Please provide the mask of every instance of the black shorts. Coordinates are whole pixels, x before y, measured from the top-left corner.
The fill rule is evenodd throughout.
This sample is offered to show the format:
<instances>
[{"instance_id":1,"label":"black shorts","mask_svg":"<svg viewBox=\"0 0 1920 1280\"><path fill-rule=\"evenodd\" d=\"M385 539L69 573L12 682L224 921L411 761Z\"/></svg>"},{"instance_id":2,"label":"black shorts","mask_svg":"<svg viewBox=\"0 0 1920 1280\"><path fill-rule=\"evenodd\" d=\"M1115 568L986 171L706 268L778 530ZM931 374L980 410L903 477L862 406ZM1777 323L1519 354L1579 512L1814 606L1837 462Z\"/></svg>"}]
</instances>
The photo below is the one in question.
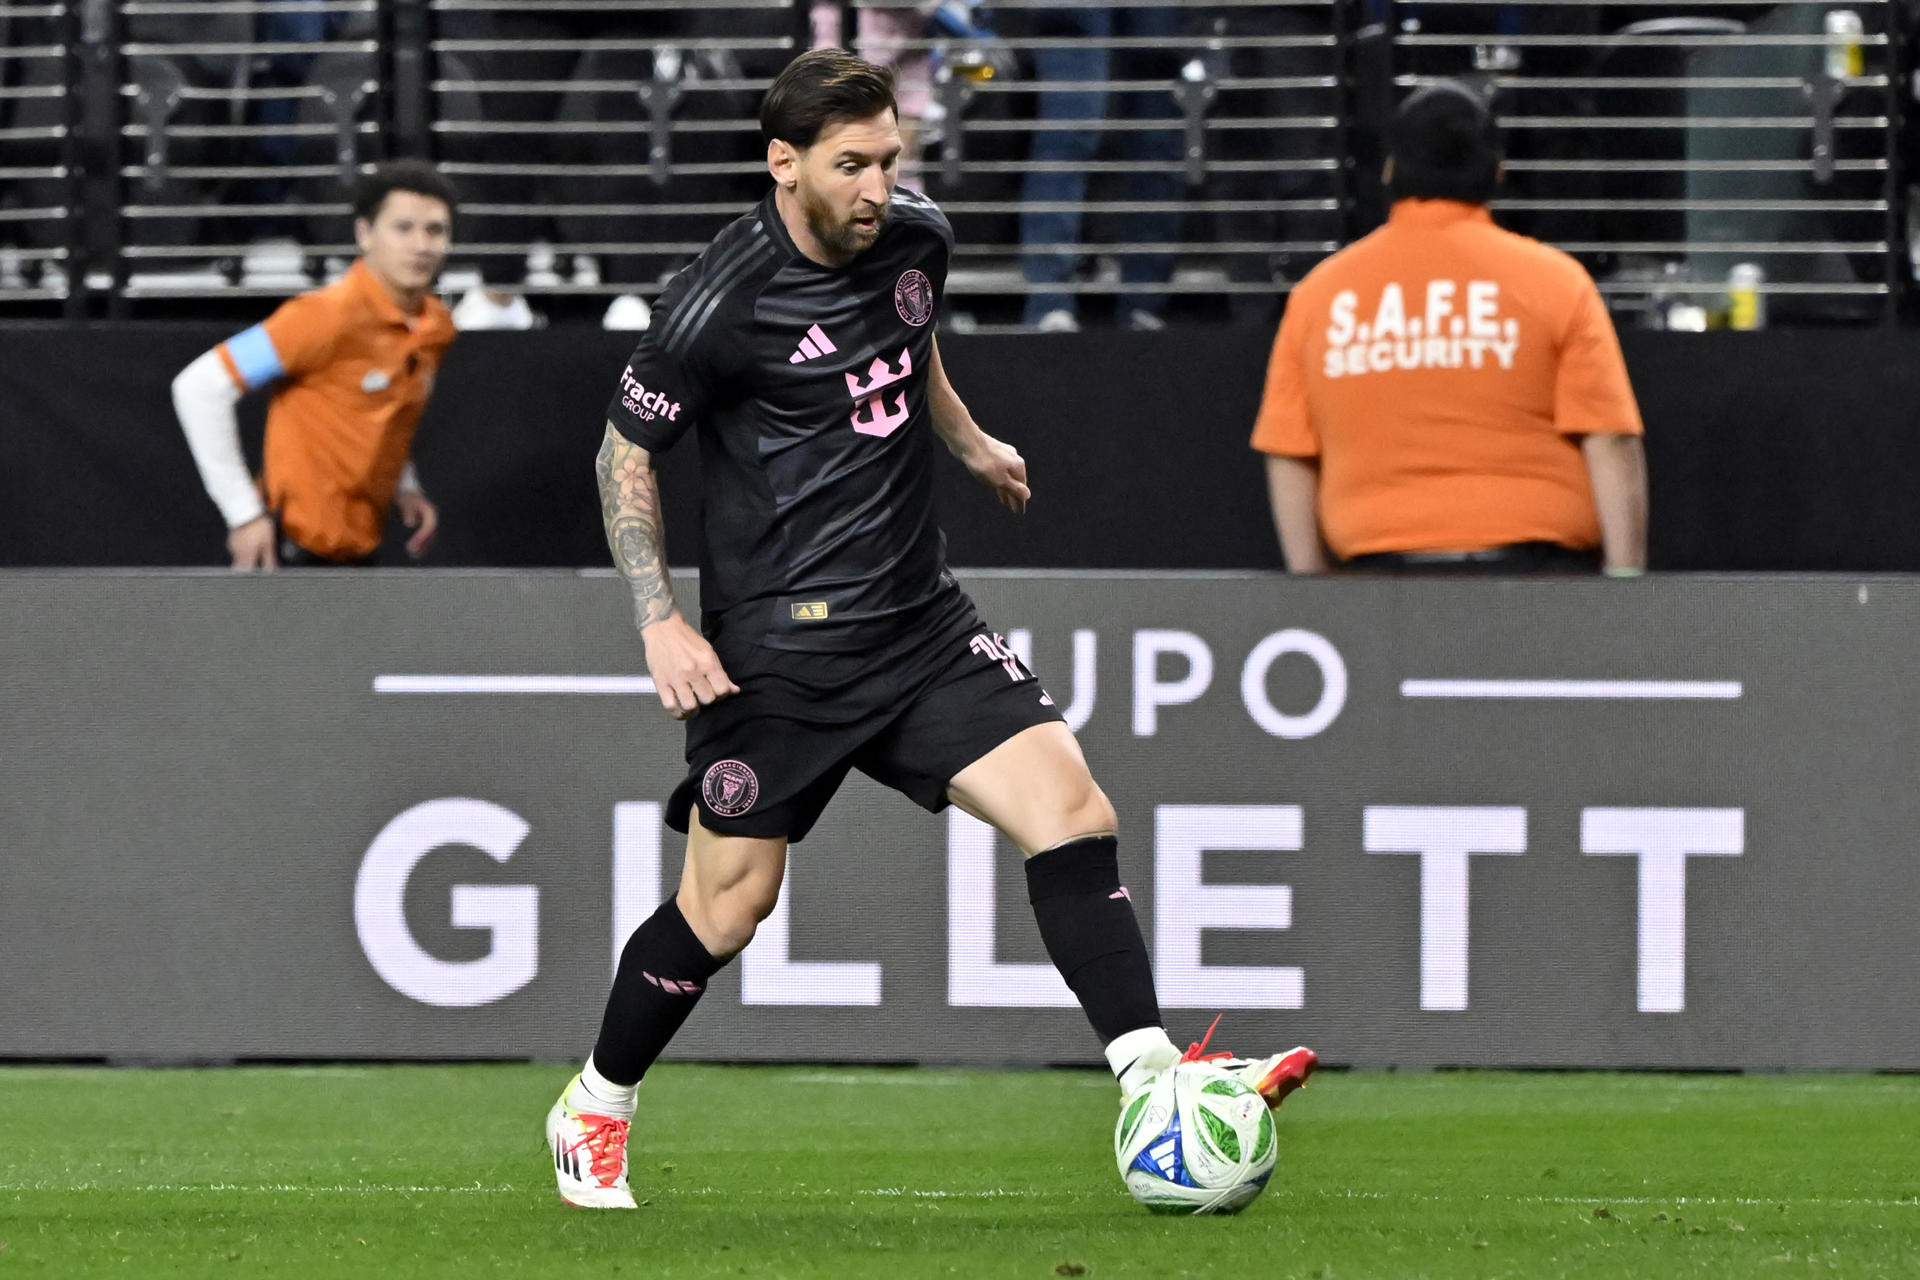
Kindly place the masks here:
<instances>
[{"instance_id":1,"label":"black shorts","mask_svg":"<svg viewBox=\"0 0 1920 1280\"><path fill-rule=\"evenodd\" d=\"M1026 728L1063 718L1034 675L980 619L963 594L918 629L872 650L850 653L799 652L721 643L718 656L741 692L703 708L687 724L688 773L667 803L667 824L683 833L696 803L706 829L725 835L803 839L853 767L936 813L947 806L947 784L963 769Z\"/></svg>"}]
</instances>

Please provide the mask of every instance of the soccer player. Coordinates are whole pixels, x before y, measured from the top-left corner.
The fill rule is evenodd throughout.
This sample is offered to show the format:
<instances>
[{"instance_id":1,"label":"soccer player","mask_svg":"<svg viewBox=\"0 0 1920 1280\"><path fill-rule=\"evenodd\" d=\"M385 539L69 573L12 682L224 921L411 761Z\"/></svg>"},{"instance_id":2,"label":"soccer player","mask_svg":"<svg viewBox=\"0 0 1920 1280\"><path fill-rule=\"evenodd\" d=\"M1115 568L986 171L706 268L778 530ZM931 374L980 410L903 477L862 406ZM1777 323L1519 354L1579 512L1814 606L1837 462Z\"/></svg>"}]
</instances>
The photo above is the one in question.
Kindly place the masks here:
<instances>
[{"instance_id":1,"label":"soccer player","mask_svg":"<svg viewBox=\"0 0 1920 1280\"><path fill-rule=\"evenodd\" d=\"M680 888L626 942L592 1055L549 1112L547 1130L562 1199L584 1207L632 1208L625 1149L639 1081L693 1009L711 977L745 947L775 904L790 844L802 840L852 767L936 811L951 803L995 826L1024 852L1030 896L1047 951L1084 1008L1126 1095L1182 1058L1162 1025L1146 948L1118 868L1115 814L1051 699L946 572L943 536L931 517L935 438L1015 513L1030 496L1021 455L977 426L943 372L931 325L952 253L952 229L932 202L894 184L902 147L889 72L835 48L800 55L771 85L760 112L774 189L667 286L657 318L622 375L596 465L610 547L633 592L636 621L664 710L687 723L688 773L667 804L667 822L690 836ZM653 456L693 430L701 451L706 526L700 631L678 611L667 572ZM1304 1048L1256 1062L1229 1060L1273 1105L1303 1081L1317 1059Z\"/></svg>"},{"instance_id":2,"label":"soccer player","mask_svg":"<svg viewBox=\"0 0 1920 1280\"><path fill-rule=\"evenodd\" d=\"M406 545L410 556L422 556L438 525L438 512L421 488L408 456L414 432L429 399L436 369L456 333L447 309L430 291L450 244L454 197L451 186L433 167L417 160L380 164L357 183L352 198L360 257L339 282L292 298L264 320L198 357L172 383L173 403L204 483L229 528L228 546L234 570L272 570L279 565L354 565L370 563L393 505L414 532ZM234 406L243 392L273 386L267 417L263 484L257 487L241 452Z\"/></svg>"}]
</instances>

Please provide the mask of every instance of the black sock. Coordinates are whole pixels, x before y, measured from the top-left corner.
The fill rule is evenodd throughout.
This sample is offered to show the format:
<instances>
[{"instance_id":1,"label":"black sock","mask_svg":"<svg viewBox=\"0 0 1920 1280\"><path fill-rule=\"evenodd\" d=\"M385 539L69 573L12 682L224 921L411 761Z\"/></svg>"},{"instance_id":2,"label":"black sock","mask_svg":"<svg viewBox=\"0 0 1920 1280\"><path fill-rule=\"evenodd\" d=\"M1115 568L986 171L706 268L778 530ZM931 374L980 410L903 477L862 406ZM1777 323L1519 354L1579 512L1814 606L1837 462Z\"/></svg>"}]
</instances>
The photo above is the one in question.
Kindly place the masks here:
<instances>
[{"instance_id":1,"label":"black sock","mask_svg":"<svg viewBox=\"0 0 1920 1280\"><path fill-rule=\"evenodd\" d=\"M1116 837L1085 837L1034 855L1025 862L1030 897L1047 953L1082 1005L1103 1045L1130 1030L1162 1025L1148 953L1128 895L1119 880Z\"/></svg>"},{"instance_id":2,"label":"black sock","mask_svg":"<svg viewBox=\"0 0 1920 1280\"><path fill-rule=\"evenodd\" d=\"M687 1019L711 977L728 962L710 954L689 926L672 896L628 938L607 1001L601 1032L592 1054L594 1066L607 1080L624 1086L637 1083Z\"/></svg>"}]
</instances>

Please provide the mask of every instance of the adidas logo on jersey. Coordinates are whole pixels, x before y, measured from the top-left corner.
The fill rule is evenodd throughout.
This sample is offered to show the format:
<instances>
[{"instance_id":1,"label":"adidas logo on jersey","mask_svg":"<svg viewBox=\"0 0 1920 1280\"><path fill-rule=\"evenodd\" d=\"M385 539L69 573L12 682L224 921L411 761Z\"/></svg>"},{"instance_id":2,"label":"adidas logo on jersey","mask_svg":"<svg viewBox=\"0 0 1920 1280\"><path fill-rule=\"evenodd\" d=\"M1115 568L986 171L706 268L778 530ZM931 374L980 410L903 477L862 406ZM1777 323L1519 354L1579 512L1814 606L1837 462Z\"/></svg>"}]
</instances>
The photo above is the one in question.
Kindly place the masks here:
<instances>
[{"instance_id":1,"label":"adidas logo on jersey","mask_svg":"<svg viewBox=\"0 0 1920 1280\"><path fill-rule=\"evenodd\" d=\"M798 349L789 357L789 364L799 364L834 352L838 350L818 324L811 326L800 342Z\"/></svg>"}]
</instances>

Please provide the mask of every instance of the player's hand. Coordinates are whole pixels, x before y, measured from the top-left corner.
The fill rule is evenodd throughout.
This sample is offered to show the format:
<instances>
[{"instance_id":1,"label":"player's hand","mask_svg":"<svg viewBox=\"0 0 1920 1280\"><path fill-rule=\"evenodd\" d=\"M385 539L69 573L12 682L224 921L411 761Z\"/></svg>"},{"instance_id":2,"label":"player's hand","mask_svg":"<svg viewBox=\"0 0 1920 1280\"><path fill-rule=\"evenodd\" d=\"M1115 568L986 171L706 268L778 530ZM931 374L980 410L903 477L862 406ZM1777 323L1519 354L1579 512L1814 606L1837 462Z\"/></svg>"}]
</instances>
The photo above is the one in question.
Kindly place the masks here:
<instances>
[{"instance_id":1,"label":"player's hand","mask_svg":"<svg viewBox=\"0 0 1920 1280\"><path fill-rule=\"evenodd\" d=\"M271 515L263 515L230 530L227 540L233 570L243 572L259 571L272 572L278 567L275 549L276 531Z\"/></svg>"},{"instance_id":2,"label":"player's hand","mask_svg":"<svg viewBox=\"0 0 1920 1280\"><path fill-rule=\"evenodd\" d=\"M975 446L963 460L974 476L993 490L1001 503L1016 514L1023 513L1031 495L1025 461L1013 446L982 433Z\"/></svg>"},{"instance_id":3,"label":"player's hand","mask_svg":"<svg viewBox=\"0 0 1920 1280\"><path fill-rule=\"evenodd\" d=\"M407 554L417 560L425 554L438 526L437 507L419 490L401 490L396 496L396 504L406 526L415 531L406 543Z\"/></svg>"},{"instance_id":4,"label":"player's hand","mask_svg":"<svg viewBox=\"0 0 1920 1280\"><path fill-rule=\"evenodd\" d=\"M645 625L641 632L648 668L665 711L676 720L690 719L703 706L739 692L709 642L676 611L664 619Z\"/></svg>"}]
</instances>

